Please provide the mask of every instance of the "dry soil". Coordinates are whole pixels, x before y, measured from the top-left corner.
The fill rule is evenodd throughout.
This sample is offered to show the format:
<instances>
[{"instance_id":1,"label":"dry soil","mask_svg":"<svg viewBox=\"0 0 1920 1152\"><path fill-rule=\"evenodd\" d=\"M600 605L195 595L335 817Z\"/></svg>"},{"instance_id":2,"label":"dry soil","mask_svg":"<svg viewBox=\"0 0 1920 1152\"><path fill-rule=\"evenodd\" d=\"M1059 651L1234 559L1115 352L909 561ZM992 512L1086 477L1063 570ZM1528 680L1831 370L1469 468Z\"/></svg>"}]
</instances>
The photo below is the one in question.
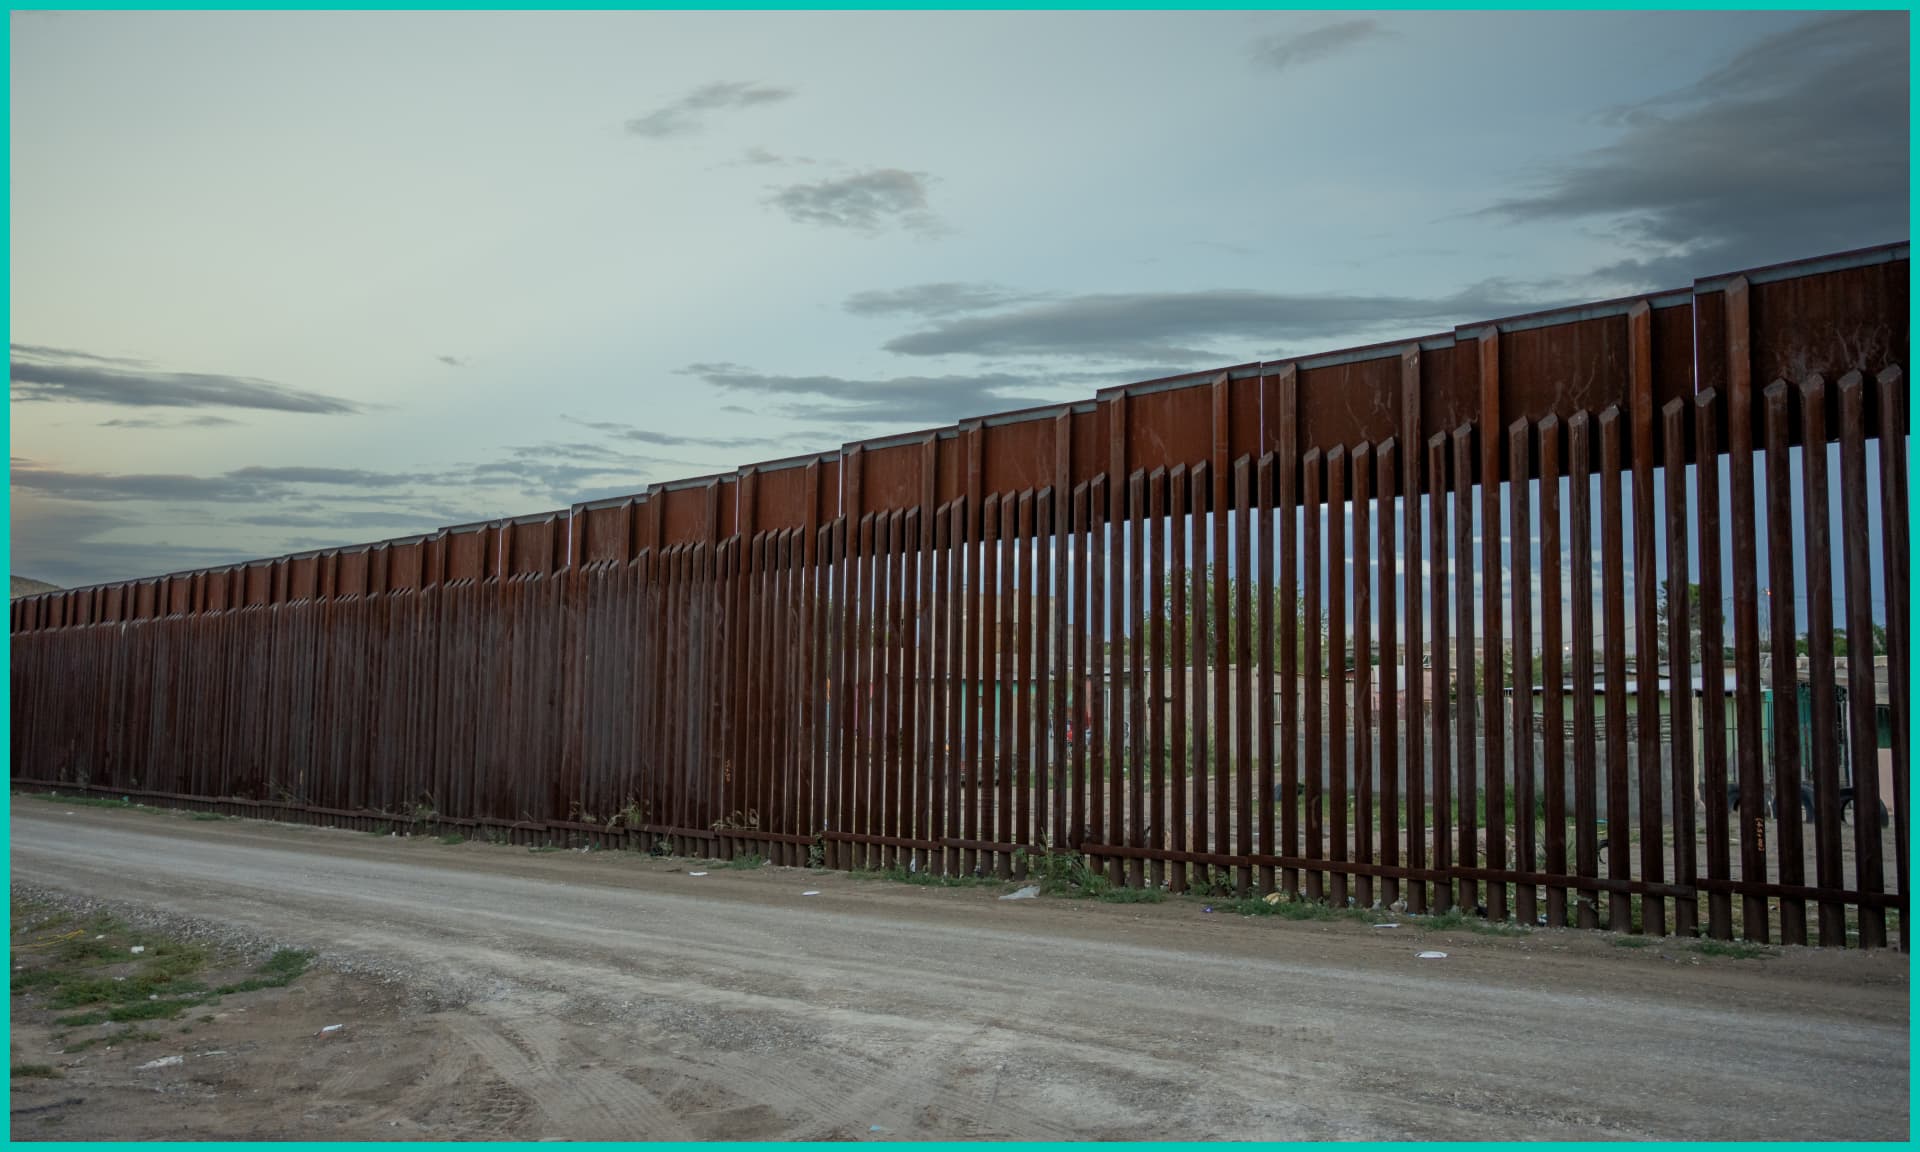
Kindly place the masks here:
<instances>
[{"instance_id":1,"label":"dry soil","mask_svg":"<svg viewBox=\"0 0 1920 1152\"><path fill-rule=\"evenodd\" d=\"M1000 888L931 888L801 869L744 870L622 853L555 852L72 806L14 796L10 821L14 892L59 901L100 903L138 922L242 945L314 948L319 966L288 989L237 996L195 1033L71 1057L16 999L12 1060L57 1066L58 1077L13 1080L14 1137L671 1139L1552 1139L1905 1138L1909 1132L1907 959L1899 954L1780 949L1758 959L1703 955L1681 940L1625 948L1605 934L1539 930L1520 936L1231 915L1193 899L1130 906L1051 898L999 900Z\"/></svg>"}]
</instances>

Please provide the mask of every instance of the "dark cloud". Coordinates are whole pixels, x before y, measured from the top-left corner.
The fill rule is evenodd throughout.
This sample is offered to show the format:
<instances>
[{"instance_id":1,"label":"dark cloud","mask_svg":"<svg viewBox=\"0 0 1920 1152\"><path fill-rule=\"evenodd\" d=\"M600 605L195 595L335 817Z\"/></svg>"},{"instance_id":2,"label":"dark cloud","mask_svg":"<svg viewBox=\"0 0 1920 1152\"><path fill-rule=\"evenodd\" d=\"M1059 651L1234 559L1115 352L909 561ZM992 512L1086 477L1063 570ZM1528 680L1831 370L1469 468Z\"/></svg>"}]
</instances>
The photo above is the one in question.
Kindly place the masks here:
<instances>
[{"instance_id":1,"label":"dark cloud","mask_svg":"<svg viewBox=\"0 0 1920 1152\"><path fill-rule=\"evenodd\" d=\"M711 363L691 365L681 371L725 390L799 399L783 407L783 414L792 419L847 422L853 424L889 423L946 424L962 418L1050 402L1019 390L1032 388L1037 382L1030 377L996 373L931 377L913 376L866 380L827 376L781 376L756 373L736 364Z\"/></svg>"},{"instance_id":2,"label":"dark cloud","mask_svg":"<svg viewBox=\"0 0 1920 1152\"><path fill-rule=\"evenodd\" d=\"M271 494L267 486L258 480L226 476L195 476L180 474L119 474L70 471L30 464L24 467L16 463L10 473L11 490L52 499L109 503L125 501L216 502L263 500Z\"/></svg>"},{"instance_id":3,"label":"dark cloud","mask_svg":"<svg viewBox=\"0 0 1920 1152\"><path fill-rule=\"evenodd\" d=\"M851 295L843 303L844 310L854 315L875 316L906 314L932 318L956 314L989 310L1044 299L1042 295L1020 292L992 283L942 282L909 286L890 290L868 290Z\"/></svg>"},{"instance_id":4,"label":"dark cloud","mask_svg":"<svg viewBox=\"0 0 1920 1152\"><path fill-rule=\"evenodd\" d=\"M1268 349L1280 342L1362 336L1397 327L1427 330L1456 323L1532 311L1559 303L1507 282L1490 281L1450 296L1435 298L1283 294L1237 289L1163 293L1097 294L1065 298L991 314L962 316L888 341L886 350L905 355L1070 356L1129 361L1156 366L1215 363L1234 358L1231 349Z\"/></svg>"},{"instance_id":5,"label":"dark cloud","mask_svg":"<svg viewBox=\"0 0 1920 1152\"><path fill-rule=\"evenodd\" d=\"M253 553L229 546L184 545L171 542L121 539L119 534L137 532L148 525L140 519L88 504L16 499L11 505L10 544L16 570L25 568L62 587L76 587L232 563L253 558Z\"/></svg>"},{"instance_id":6,"label":"dark cloud","mask_svg":"<svg viewBox=\"0 0 1920 1152\"><path fill-rule=\"evenodd\" d=\"M1537 191L1495 204L1486 212L1523 223L1592 220L1612 229L1635 254L1599 270L1596 278L1633 288L1678 287L1699 276L1902 239L1908 236L1909 93L1908 14L1889 12L1824 15L1757 43L1687 89L1618 112L1619 138L1551 170Z\"/></svg>"},{"instance_id":7,"label":"dark cloud","mask_svg":"<svg viewBox=\"0 0 1920 1152\"><path fill-rule=\"evenodd\" d=\"M1254 47L1254 56L1257 63L1278 72L1317 60L1373 39L1383 38L1391 35L1373 19L1357 19L1329 24L1302 33L1270 35L1259 40Z\"/></svg>"},{"instance_id":8,"label":"dark cloud","mask_svg":"<svg viewBox=\"0 0 1920 1152\"><path fill-rule=\"evenodd\" d=\"M836 179L790 185L776 190L766 202L799 223L874 233L889 225L922 232L938 230L938 220L927 210L929 179L927 174L896 169L875 169Z\"/></svg>"},{"instance_id":9,"label":"dark cloud","mask_svg":"<svg viewBox=\"0 0 1920 1152\"><path fill-rule=\"evenodd\" d=\"M499 516L531 506L559 507L581 500L642 491L656 470L675 477L709 468L704 464L631 455L596 443L547 443L504 447L496 459L424 473L390 473L356 469L296 466L249 466L218 475L120 474L60 469L18 456L12 457L11 482L16 564L67 585L145 576L248 559L305 547L361 543ZM199 542L234 535L239 546L178 546L151 538L169 531ZM291 537L292 530L315 535Z\"/></svg>"},{"instance_id":10,"label":"dark cloud","mask_svg":"<svg viewBox=\"0 0 1920 1152\"><path fill-rule=\"evenodd\" d=\"M457 368L464 367L466 363L465 359L449 355L442 355L435 357L439 362L449 367Z\"/></svg>"},{"instance_id":11,"label":"dark cloud","mask_svg":"<svg viewBox=\"0 0 1920 1152\"><path fill-rule=\"evenodd\" d=\"M625 129L631 135L653 138L663 138L688 134L703 128L710 113L752 107L784 101L795 95L791 89L772 87L750 82L721 82L704 86L669 104L626 122Z\"/></svg>"},{"instance_id":12,"label":"dark cloud","mask_svg":"<svg viewBox=\"0 0 1920 1152\"><path fill-rule=\"evenodd\" d=\"M137 429L158 429L188 427L206 427L239 426L241 422L220 416L204 415L173 421L151 418L119 418L100 422L98 426Z\"/></svg>"},{"instance_id":13,"label":"dark cloud","mask_svg":"<svg viewBox=\"0 0 1920 1152\"><path fill-rule=\"evenodd\" d=\"M30 359L78 361L105 364L116 364L134 366L143 365L143 361L130 358L100 355L75 350L15 343L10 345L11 354L15 357Z\"/></svg>"},{"instance_id":14,"label":"dark cloud","mask_svg":"<svg viewBox=\"0 0 1920 1152\"><path fill-rule=\"evenodd\" d=\"M359 412L358 406L334 397L295 389L259 379L200 373L155 372L137 361L128 361L66 350L16 344L11 346L11 395L14 402L77 401L133 407L220 407L323 414Z\"/></svg>"},{"instance_id":15,"label":"dark cloud","mask_svg":"<svg viewBox=\"0 0 1920 1152\"><path fill-rule=\"evenodd\" d=\"M375 489L388 488L403 484L432 482L439 478L432 474L400 474L335 468L288 466L248 466L229 472L228 478L286 484L364 487Z\"/></svg>"},{"instance_id":16,"label":"dark cloud","mask_svg":"<svg viewBox=\"0 0 1920 1152\"><path fill-rule=\"evenodd\" d=\"M71 471L15 460L10 476L12 490L53 499L102 502L155 501L176 503L253 501L266 503L288 495L301 486L365 489L365 499L405 499L407 494L395 490L404 485L434 483L449 478L430 474L397 474L345 469L251 466L212 476Z\"/></svg>"}]
</instances>

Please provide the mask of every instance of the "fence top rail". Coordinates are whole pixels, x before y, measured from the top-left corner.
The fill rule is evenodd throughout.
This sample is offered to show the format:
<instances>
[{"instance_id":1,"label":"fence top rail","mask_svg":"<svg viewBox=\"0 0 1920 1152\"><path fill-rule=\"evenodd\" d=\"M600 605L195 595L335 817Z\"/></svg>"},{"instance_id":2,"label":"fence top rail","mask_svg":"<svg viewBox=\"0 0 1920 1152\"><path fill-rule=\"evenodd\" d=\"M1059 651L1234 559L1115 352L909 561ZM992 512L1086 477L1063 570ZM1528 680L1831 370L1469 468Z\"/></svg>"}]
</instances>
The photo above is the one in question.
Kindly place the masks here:
<instances>
[{"instance_id":1,"label":"fence top rail","mask_svg":"<svg viewBox=\"0 0 1920 1152\"><path fill-rule=\"evenodd\" d=\"M1871 382L1907 359L1906 243L1900 242L1698 279L1688 288L1579 304L1462 325L1446 331L1276 361L1257 361L1118 385L1082 399L962 419L944 427L898 433L706 475L650 484L631 494L400 537L46 592L14 599L13 631L98 620L102 613L122 619L344 595L539 572L552 574L608 559L630 560L643 550L779 529L817 529L839 517L960 503L974 519L988 495L1052 489L1063 496L1094 479L1205 461L1222 474L1233 459L1275 456L1283 468L1312 450L1381 442L1419 443L1436 429L1564 425L1574 413L1650 402L1656 414L1675 399L1731 394L1726 381L1729 347L1747 346L1756 383L1822 371L1831 380L1857 369ZM1873 352L1846 338L1849 327L1874 329Z\"/></svg>"}]
</instances>

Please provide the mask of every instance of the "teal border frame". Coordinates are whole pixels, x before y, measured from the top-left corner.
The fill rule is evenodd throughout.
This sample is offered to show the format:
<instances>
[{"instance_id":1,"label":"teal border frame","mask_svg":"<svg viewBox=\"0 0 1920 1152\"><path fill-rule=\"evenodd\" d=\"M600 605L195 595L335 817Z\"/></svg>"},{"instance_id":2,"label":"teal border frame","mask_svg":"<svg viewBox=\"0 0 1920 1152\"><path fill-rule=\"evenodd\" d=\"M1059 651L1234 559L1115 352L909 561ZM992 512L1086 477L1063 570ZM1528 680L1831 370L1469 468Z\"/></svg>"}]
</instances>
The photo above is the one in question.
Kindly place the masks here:
<instances>
[{"instance_id":1,"label":"teal border frame","mask_svg":"<svg viewBox=\"0 0 1920 1152\"><path fill-rule=\"evenodd\" d=\"M1457 11L1469 6L1414 3L1375 5L1336 4L1312 7L1279 6L1228 0L1205 4L1147 3L1130 0L1096 4L1072 0L1043 4L981 3L940 5L928 4L904 6L930 10L1033 11L1217 10L1384 11ZM1820 2L1795 4L1775 2L1729 3L1724 0L1710 0L1683 5L1659 6L1611 3L1518 5L1505 3L1471 5L1472 10L1497 9L1519 11L1664 11L1673 9L1755 11L1763 10L1812 11L1870 10L1911 12L1912 4L1878 2L1843 4ZM675 5L673 10L815 11L830 8L836 11L898 11L903 5L844 0L831 5L784 2L768 2L738 5L697 3ZM55 3L12 7L4 34L10 72L13 11L94 11L168 9L175 6L111 3L96 5ZM442 9L452 11L525 10L527 6L510 4L373 4L356 6L355 11ZM337 10L307 5L246 5L217 1L189 6L195 11ZM324 1141L288 1142L234 1142L264 1148L356 1146L361 1147L420 1147L420 1143L370 1144ZM1915 112L1920 110L1909 81L1909 180L1910 222L1913 216L1915 159L1911 143ZM1103 1145L1123 1149L1198 1149L1216 1146L1191 1142L1132 1142ZM652 1145L661 1148L778 1147L783 1145L752 1143L713 1145L675 1142ZM0 700L0 741L10 742L10 693ZM589 1L567 5L567 10L634 10L632 6ZM1910 584L1910 620L1920 616L1920 580ZM11 575L11 532L0 546L0 565ZM9 818L0 835L10 847L11 792L0 803ZM931 1149L962 1149L971 1145L951 1142L917 1143L913 1147ZM46 1142L36 1146L99 1148L113 1144ZM1909 1092L1909 1143L1920 1136L1920 1127L1913 1122L1911 1088ZM1000 1148L1053 1147L1045 1142L1002 1142ZM1920 867L1911 863L1903 882L1911 892ZM620 1148L626 1145L603 1142L579 1142L570 1147ZM11 850L0 866L11 890ZM1506 1142L1460 1142L1459 1147L1500 1146ZM1908 437L1909 475L1913 475L1914 437ZM11 189L12 150L8 147L5 160L6 172ZM1920 525L1920 502L1913 502L1908 513ZM1917 38L1909 21L1909 62ZM493 1146L538 1147L532 1142L508 1142ZM10 996L0 1015L10 1027ZM11 265L11 227L3 241ZM1909 1069L1915 1050L1909 1021ZM1598 1147L1611 1145L1566 1143L1560 1147ZM11 485L5 497L11 526ZM1912 685L1913 653L1909 645L1909 681ZM1390 1142L1362 1142L1360 1146L1391 1146ZM1908 954L1909 990L1914 958ZM6 97L10 114L12 89L9 83ZM13 283L11 275L5 289L10 298ZM10 405L5 424L11 433ZM1913 315L1920 316L1920 305L1913 305ZM11 334L11 308L7 323ZM11 676L9 647L8 671Z\"/></svg>"}]
</instances>

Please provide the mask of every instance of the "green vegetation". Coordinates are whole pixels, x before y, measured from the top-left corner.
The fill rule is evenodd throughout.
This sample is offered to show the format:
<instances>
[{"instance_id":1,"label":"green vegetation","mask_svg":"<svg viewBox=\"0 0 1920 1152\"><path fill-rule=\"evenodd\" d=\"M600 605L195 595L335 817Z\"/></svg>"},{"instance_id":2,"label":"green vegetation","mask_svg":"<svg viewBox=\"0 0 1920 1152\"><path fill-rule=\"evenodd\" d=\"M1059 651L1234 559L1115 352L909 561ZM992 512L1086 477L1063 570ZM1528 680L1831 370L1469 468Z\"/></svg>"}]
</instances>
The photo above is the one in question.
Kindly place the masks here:
<instances>
[{"instance_id":1,"label":"green vegetation","mask_svg":"<svg viewBox=\"0 0 1920 1152\"><path fill-rule=\"evenodd\" d=\"M1166 899L1166 893L1160 889L1148 888L1114 887L1099 894L1096 898L1105 902L1129 904L1134 903L1160 903Z\"/></svg>"},{"instance_id":2,"label":"green vegetation","mask_svg":"<svg viewBox=\"0 0 1920 1152\"><path fill-rule=\"evenodd\" d=\"M1108 877L1088 866L1084 856L1072 852L1058 853L1048 851L1035 858L1027 858L1016 852L1016 862L1025 863L1030 880L1038 883L1043 894L1116 903L1158 903L1166 900L1166 894L1158 888L1133 888L1114 885Z\"/></svg>"},{"instance_id":3,"label":"green vegetation","mask_svg":"<svg viewBox=\"0 0 1920 1152\"><path fill-rule=\"evenodd\" d=\"M36 799L76 806L155 811L160 810L133 802L129 796L117 798L84 794L64 794L59 791L23 793Z\"/></svg>"},{"instance_id":4,"label":"green vegetation","mask_svg":"<svg viewBox=\"0 0 1920 1152\"><path fill-rule=\"evenodd\" d=\"M62 1074L51 1065L26 1063L12 1065L12 1077L17 1078L53 1078L58 1077Z\"/></svg>"},{"instance_id":5,"label":"green vegetation","mask_svg":"<svg viewBox=\"0 0 1920 1152\"><path fill-rule=\"evenodd\" d=\"M313 953L307 950L280 949L256 968L254 976L238 982L221 986L213 992L215 996L240 993L263 989L284 987L305 973L312 961Z\"/></svg>"},{"instance_id":6,"label":"green vegetation","mask_svg":"<svg viewBox=\"0 0 1920 1152\"><path fill-rule=\"evenodd\" d=\"M1691 950L1702 955L1742 959L1750 959L1771 957L1779 955L1775 950L1758 944L1741 941L1723 941L1711 939L1700 939L1691 944Z\"/></svg>"},{"instance_id":7,"label":"green vegetation","mask_svg":"<svg viewBox=\"0 0 1920 1152\"><path fill-rule=\"evenodd\" d=\"M1642 936L1617 936L1612 940L1613 946L1636 949L1648 947L1654 945L1657 941L1653 938Z\"/></svg>"},{"instance_id":8,"label":"green vegetation","mask_svg":"<svg viewBox=\"0 0 1920 1152\"><path fill-rule=\"evenodd\" d=\"M719 866L727 869L746 870L758 869L764 867L767 863L767 859L757 854L750 853L722 862Z\"/></svg>"},{"instance_id":9,"label":"green vegetation","mask_svg":"<svg viewBox=\"0 0 1920 1152\"><path fill-rule=\"evenodd\" d=\"M120 1044L159 1040L162 1036L153 1032L129 1026L118 1031L69 1041L64 1037L59 1038L64 1045L63 1052L67 1054L82 1052L97 1045L116 1046Z\"/></svg>"},{"instance_id":10,"label":"green vegetation","mask_svg":"<svg viewBox=\"0 0 1920 1152\"><path fill-rule=\"evenodd\" d=\"M865 879L883 879L898 883L920 886L954 887L1002 886L1004 882L994 877L980 877L965 875L941 875L924 869L912 870L905 865L898 864L885 869L868 869L856 870L850 875Z\"/></svg>"},{"instance_id":11,"label":"green vegetation","mask_svg":"<svg viewBox=\"0 0 1920 1152\"><path fill-rule=\"evenodd\" d=\"M83 1009L57 1018L62 1027L172 1019L226 995L285 986L307 971L313 954L296 948L277 951L241 980L210 988L204 979L212 959L205 947L136 930L107 915L97 914L77 923L66 914L17 901L12 906L14 930L12 992L54 1009ZM93 1037L84 1046L114 1037Z\"/></svg>"}]
</instances>

